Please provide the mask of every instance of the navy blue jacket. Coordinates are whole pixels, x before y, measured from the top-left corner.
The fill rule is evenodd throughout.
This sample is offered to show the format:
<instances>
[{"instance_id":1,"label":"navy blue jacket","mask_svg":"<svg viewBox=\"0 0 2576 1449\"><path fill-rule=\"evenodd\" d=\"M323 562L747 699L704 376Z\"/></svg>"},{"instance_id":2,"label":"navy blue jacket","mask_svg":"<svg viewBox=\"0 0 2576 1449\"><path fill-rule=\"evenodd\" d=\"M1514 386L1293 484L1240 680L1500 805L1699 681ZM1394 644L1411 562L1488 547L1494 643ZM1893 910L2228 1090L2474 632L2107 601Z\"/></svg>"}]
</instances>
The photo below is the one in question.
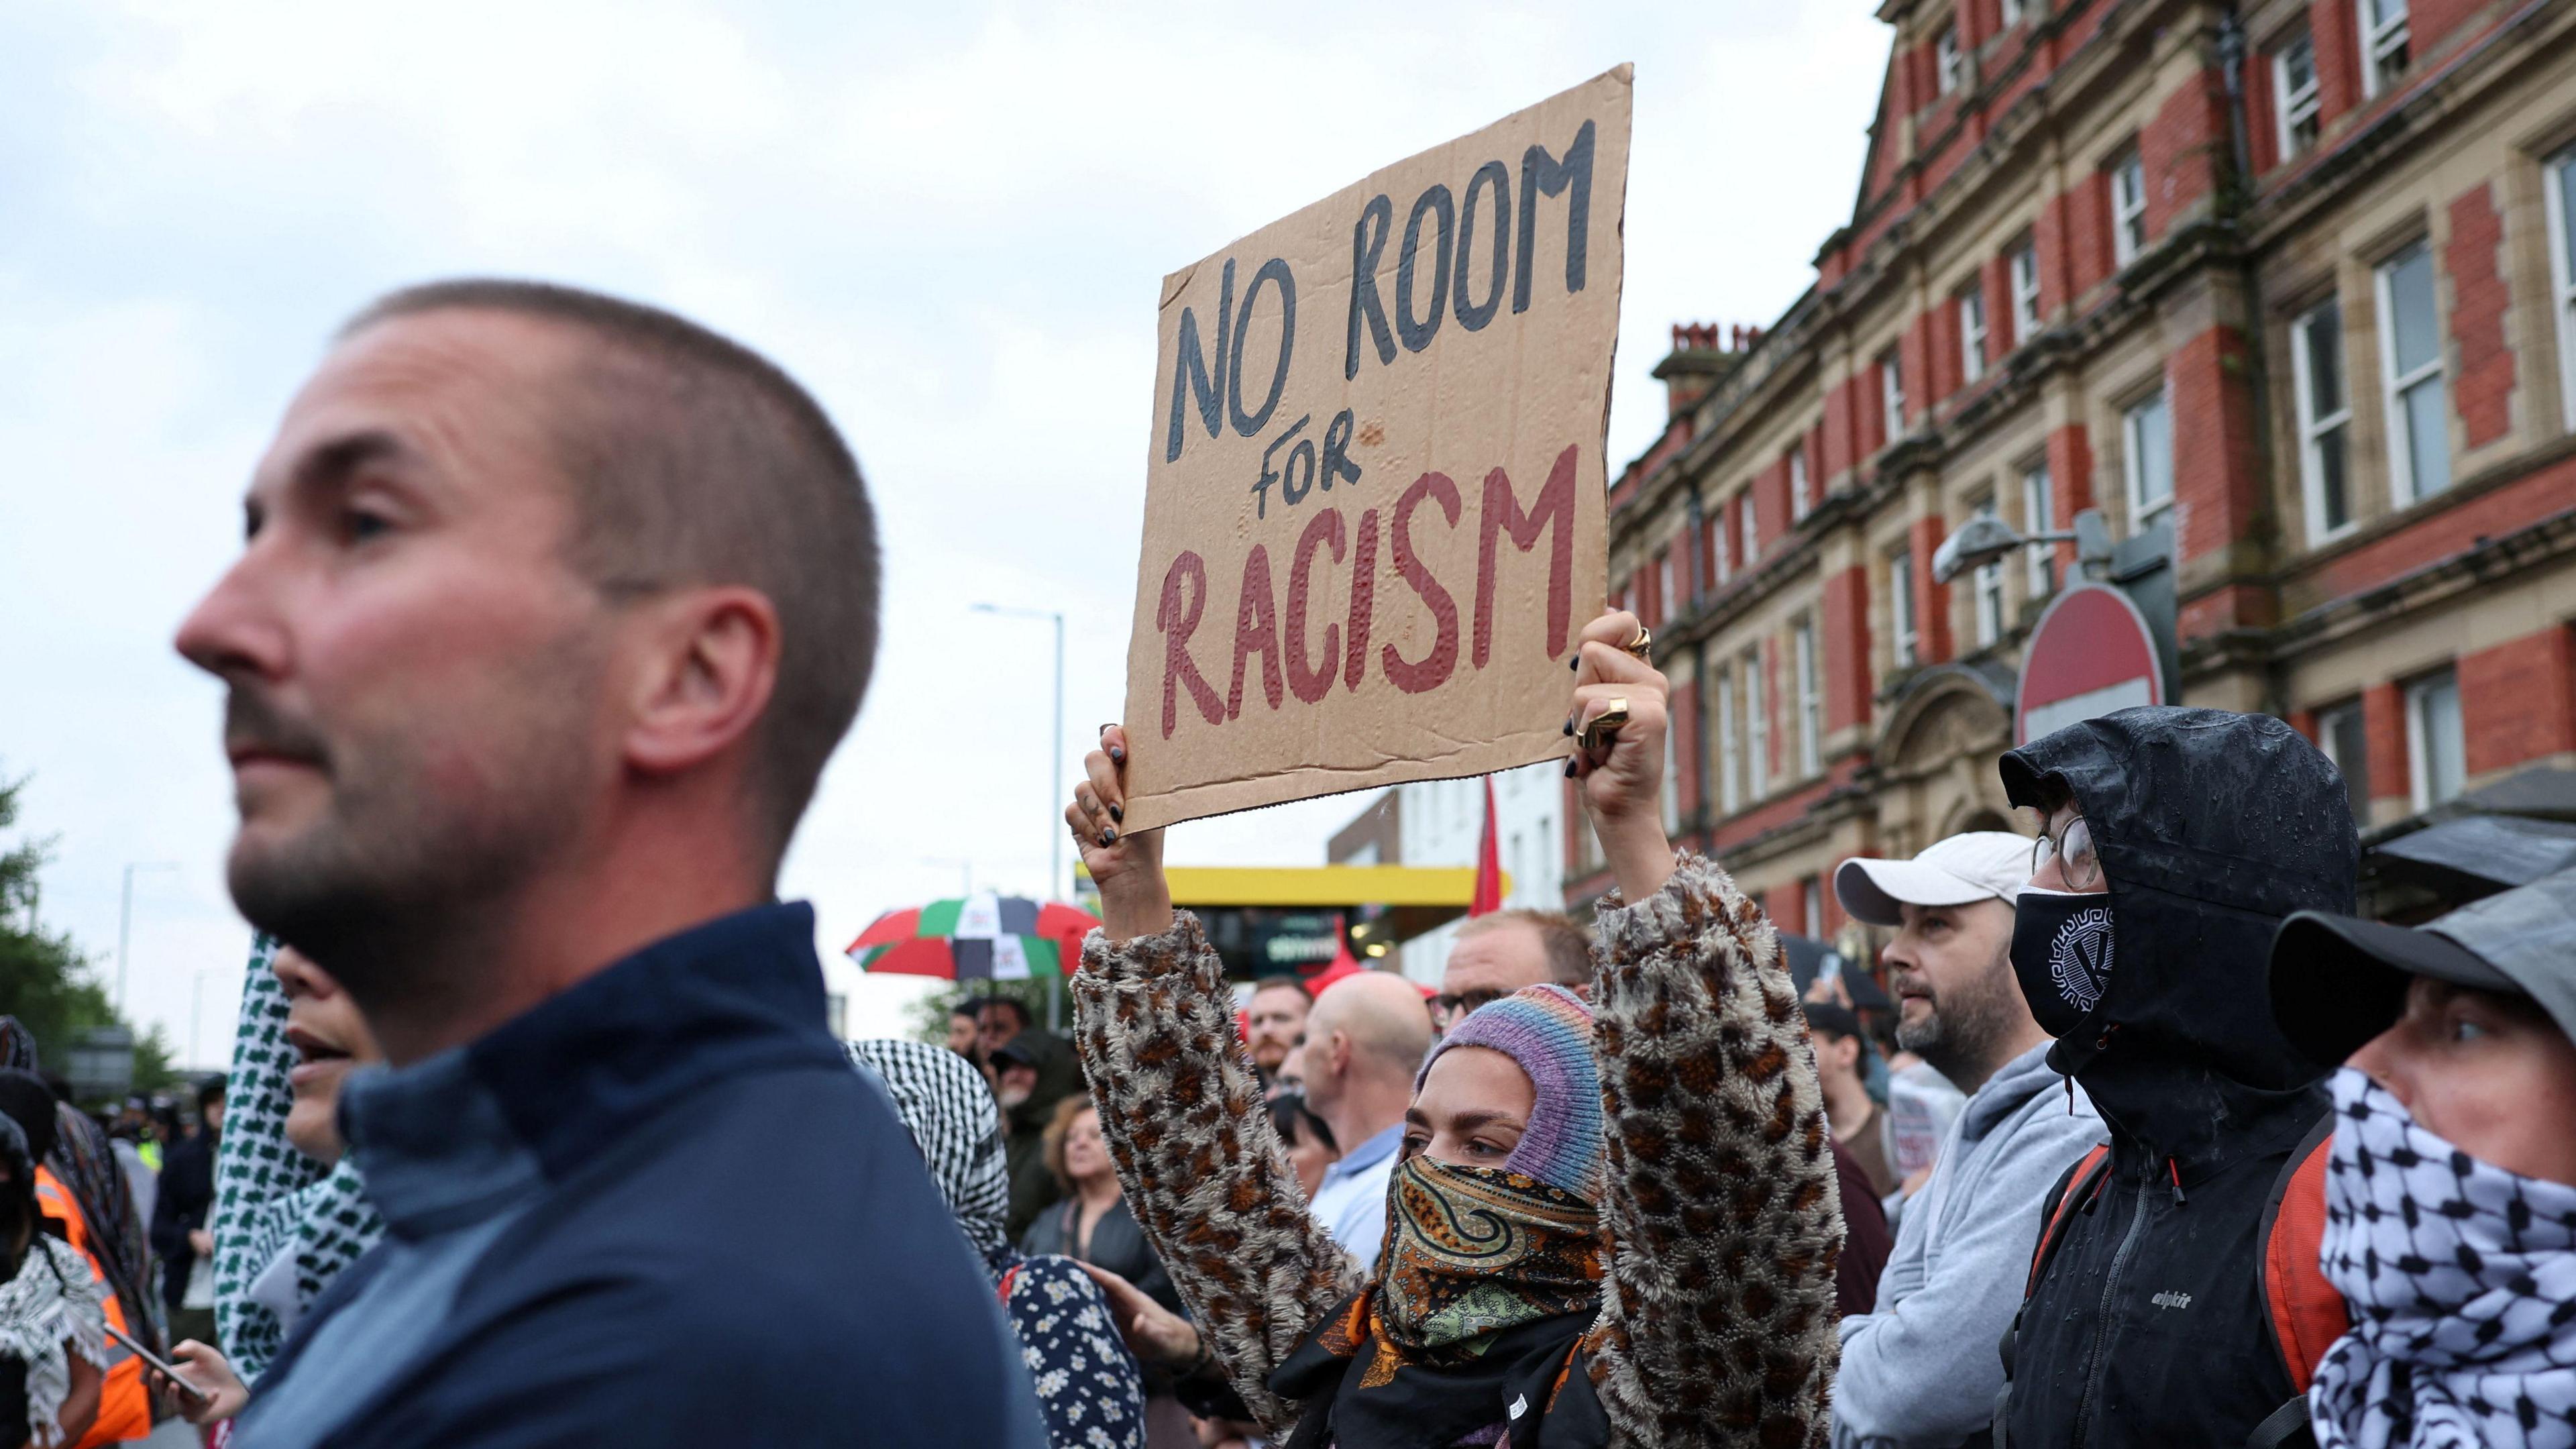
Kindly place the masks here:
<instances>
[{"instance_id":1,"label":"navy blue jacket","mask_svg":"<svg viewBox=\"0 0 2576 1449\"><path fill-rule=\"evenodd\" d=\"M905 1127L827 1033L810 908L772 905L718 920L650 946L466 1046L392 1073L360 1073L343 1093L343 1125L390 1231L299 1323L241 1423L241 1443L458 1449L462 1446L974 1445L1045 1449L1045 1430L1012 1332Z\"/></svg>"}]
</instances>

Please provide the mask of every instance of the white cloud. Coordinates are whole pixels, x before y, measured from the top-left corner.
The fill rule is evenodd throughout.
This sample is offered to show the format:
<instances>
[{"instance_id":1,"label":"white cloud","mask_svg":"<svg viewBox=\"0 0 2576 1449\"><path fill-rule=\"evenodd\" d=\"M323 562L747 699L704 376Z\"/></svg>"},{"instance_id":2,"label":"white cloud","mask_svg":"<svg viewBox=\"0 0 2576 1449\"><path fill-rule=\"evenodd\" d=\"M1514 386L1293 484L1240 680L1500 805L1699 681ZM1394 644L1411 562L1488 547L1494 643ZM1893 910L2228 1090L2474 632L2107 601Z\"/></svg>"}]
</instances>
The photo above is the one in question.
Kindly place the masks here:
<instances>
[{"instance_id":1,"label":"white cloud","mask_svg":"<svg viewBox=\"0 0 2576 1449\"><path fill-rule=\"evenodd\" d=\"M1614 459L1638 451L1661 424L1661 391L1646 376L1674 319L1767 322L1807 284L1813 247L1846 214L1885 49L1884 28L1850 5L1700 7L1316 4L1280 10L1156 3L907 7L643 0L359 6L290 0L132 1L0 12L0 515L0 771L32 774L26 824L60 839L43 909L103 959L113 948L123 864L180 861L137 882L132 983L138 1010L217 1059L246 934L226 902L218 866L230 819L211 687L168 651L170 630L235 549L238 491L276 416L339 317L389 285L468 270L554 276L671 305L764 348L806 380L853 438L880 504L888 561L887 646L863 722L833 764L786 873L835 949L879 910L955 891L962 859L982 883L1036 890L1057 824L1047 780L1051 666L1046 625L968 613L978 599L1068 614L1067 767L1120 706L1150 403L1152 302L1162 274L1356 177L1628 59L1640 67ZM1356 802L1339 799L1186 827L1175 860L1310 863ZM896 1029L903 983L860 983L857 1025Z\"/></svg>"}]
</instances>

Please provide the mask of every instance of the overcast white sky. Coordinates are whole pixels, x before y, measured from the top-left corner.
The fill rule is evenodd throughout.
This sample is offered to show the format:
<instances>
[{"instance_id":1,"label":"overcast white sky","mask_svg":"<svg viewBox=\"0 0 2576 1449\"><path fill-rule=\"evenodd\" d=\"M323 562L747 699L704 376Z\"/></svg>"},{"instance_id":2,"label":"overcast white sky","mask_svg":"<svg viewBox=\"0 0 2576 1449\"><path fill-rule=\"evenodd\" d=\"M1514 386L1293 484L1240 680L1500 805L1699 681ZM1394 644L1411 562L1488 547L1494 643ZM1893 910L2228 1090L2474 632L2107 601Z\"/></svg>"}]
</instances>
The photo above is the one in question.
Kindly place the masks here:
<instances>
[{"instance_id":1,"label":"overcast white sky","mask_svg":"<svg viewBox=\"0 0 2576 1449\"><path fill-rule=\"evenodd\" d=\"M978 599L1068 614L1068 768L1119 706L1152 400L1154 299L1163 274L1360 176L1628 60L1638 64L1626 290L1610 456L1632 457L1661 425L1662 391L1648 376L1674 320L1769 322L1809 283L1815 245L1848 214L1887 43L1865 0L1756 4L901 5L475 0L398 7L278 0L0 0L0 774L31 777L21 826L58 839L41 906L113 980L123 866L175 862L136 878L130 997L192 1063L224 1061L247 934L221 883L231 812L214 686L170 652L174 624L238 548L238 496L274 422L338 320L384 288L448 273L525 273L610 290L677 309L770 353L816 391L858 450L879 509L887 561L885 649L869 700L789 858L784 889L817 904L826 959L880 911L976 884L1037 891L1050 843L1048 626L968 613ZM1358 804L1346 797L1179 828L1172 858L1197 864L1321 863L1324 839ZM897 1030L910 982L856 982L853 1031Z\"/></svg>"}]
</instances>

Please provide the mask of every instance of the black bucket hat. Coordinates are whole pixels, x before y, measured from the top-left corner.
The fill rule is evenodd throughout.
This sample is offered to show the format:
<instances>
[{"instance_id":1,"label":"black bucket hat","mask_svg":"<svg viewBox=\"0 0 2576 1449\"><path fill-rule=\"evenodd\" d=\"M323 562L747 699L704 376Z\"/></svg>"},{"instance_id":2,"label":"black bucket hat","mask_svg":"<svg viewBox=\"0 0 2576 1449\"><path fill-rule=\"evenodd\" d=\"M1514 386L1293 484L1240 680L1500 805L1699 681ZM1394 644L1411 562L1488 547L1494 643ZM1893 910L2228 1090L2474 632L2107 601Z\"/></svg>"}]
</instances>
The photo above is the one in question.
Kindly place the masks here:
<instances>
[{"instance_id":1,"label":"black bucket hat","mask_svg":"<svg viewBox=\"0 0 2576 1449\"><path fill-rule=\"evenodd\" d=\"M2301 1049L2321 1061L2340 1062L2395 1023L2402 1013L2410 977L2423 976L2478 990L2532 998L2570 1038L2576 1038L2576 870L2567 870L2481 900L2416 929L2305 910L2286 918L2274 939L2270 972L2271 999L2277 1024Z\"/></svg>"}]
</instances>

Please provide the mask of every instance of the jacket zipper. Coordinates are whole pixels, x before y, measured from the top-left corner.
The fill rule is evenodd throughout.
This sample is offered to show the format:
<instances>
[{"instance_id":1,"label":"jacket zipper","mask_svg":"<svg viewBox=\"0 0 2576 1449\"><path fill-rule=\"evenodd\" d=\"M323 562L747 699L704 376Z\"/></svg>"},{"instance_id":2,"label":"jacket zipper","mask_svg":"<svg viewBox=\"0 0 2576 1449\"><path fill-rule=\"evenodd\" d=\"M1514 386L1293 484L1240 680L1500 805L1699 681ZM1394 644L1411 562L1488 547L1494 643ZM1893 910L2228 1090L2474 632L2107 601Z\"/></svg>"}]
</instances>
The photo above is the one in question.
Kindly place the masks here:
<instances>
[{"instance_id":1,"label":"jacket zipper","mask_svg":"<svg viewBox=\"0 0 2576 1449\"><path fill-rule=\"evenodd\" d=\"M2142 1232L2149 1207L2148 1179L2142 1177L2136 1209L2128 1230L2105 1277L2099 1309L2099 1328L2088 1358L2084 1391L2076 1407L2069 1449L2081 1449L2089 1437L2090 1411L2098 1395L2105 1368L2107 1340L2114 1330L2113 1302L2122 1281L2125 1266Z\"/></svg>"}]
</instances>

